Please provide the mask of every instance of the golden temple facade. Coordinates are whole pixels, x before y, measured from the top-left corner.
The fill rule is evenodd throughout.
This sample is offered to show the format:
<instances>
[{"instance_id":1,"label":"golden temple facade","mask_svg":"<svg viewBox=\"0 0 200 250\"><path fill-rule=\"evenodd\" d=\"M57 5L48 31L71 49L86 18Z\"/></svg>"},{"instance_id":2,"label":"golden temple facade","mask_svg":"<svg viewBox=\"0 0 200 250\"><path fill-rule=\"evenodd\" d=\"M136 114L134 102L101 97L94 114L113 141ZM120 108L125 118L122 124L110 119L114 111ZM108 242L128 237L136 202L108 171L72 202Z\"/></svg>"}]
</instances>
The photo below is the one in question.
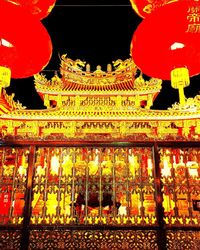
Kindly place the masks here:
<instances>
[{"instance_id":1,"label":"golden temple facade","mask_svg":"<svg viewBox=\"0 0 200 250\"><path fill-rule=\"evenodd\" d=\"M34 75L35 87L47 109L30 110L14 100L14 95L9 96L3 87L0 99L0 133L1 137L0 152L0 245L1 249L101 249L105 250L116 249L147 249L151 250L176 249L199 249L200 235L200 145L199 141L200 131L200 96L186 99L184 104L176 103L166 110L152 110L152 105L162 86L162 80L156 79L144 80L141 73L136 77L138 69L131 59L115 61L107 66L107 71L103 71L99 65L95 71L91 71L90 65L78 59L73 61L64 54L61 58L60 72L55 74L49 81L44 74Z\"/></svg>"},{"instance_id":2,"label":"golden temple facade","mask_svg":"<svg viewBox=\"0 0 200 250\"><path fill-rule=\"evenodd\" d=\"M139 140L149 141L154 140L199 140L200 126L199 115L200 97L188 98L184 106L179 104L175 104L167 110L154 110L150 109L156 96L160 92L162 81L158 79L152 79L145 81L141 75L135 78L137 67L130 58L124 61L118 60L107 66L107 72L102 71L99 65L94 72L90 72L90 65L78 59L74 61L65 55L61 56L61 65L60 72L62 76L61 79L57 74L49 80L42 74L35 75L35 86L38 93L43 98L46 109L42 110L28 110L18 103L13 101L13 96L8 96L4 90L1 95L1 105L0 128L2 139L7 138L18 140L33 140L49 140L51 136L52 139L61 140L92 140L99 141L120 140L124 141ZM85 66L85 70L81 69Z\"/></svg>"}]
</instances>

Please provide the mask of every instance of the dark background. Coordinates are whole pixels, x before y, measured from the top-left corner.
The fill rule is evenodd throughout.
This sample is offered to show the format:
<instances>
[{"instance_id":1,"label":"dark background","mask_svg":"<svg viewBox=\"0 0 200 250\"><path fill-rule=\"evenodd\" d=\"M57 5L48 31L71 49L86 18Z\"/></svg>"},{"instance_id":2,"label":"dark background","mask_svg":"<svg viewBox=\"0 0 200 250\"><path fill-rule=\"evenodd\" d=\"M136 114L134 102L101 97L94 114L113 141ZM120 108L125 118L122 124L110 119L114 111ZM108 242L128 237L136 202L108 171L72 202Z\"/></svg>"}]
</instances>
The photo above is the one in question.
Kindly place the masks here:
<instances>
[{"instance_id":1,"label":"dark background","mask_svg":"<svg viewBox=\"0 0 200 250\"><path fill-rule=\"evenodd\" d=\"M130 57L130 45L132 36L134 31L142 20L133 10L129 0L57 0L56 4L49 16L41 21L45 26L51 37L53 45L53 52L52 57L49 63L43 71L43 72L49 80L53 76L55 71L59 72L60 62L59 55L66 54L73 60L78 59L85 61L91 65L91 71L95 70L97 65L101 65L103 70L106 70L106 65L114 60L120 59L124 60ZM31 77L23 79L11 79L11 85L7 90L8 93L15 93L15 100L19 100L25 107L32 109L40 109L44 108L43 103L36 91L34 87L34 78ZM179 100L178 97L178 91L172 88L169 81L163 81L162 90L154 102L153 109L166 109ZM193 97L199 93L200 87L200 76L191 77L191 83L189 87L185 88L185 93L186 97ZM150 58L145 59L150 61Z\"/></svg>"}]
</instances>

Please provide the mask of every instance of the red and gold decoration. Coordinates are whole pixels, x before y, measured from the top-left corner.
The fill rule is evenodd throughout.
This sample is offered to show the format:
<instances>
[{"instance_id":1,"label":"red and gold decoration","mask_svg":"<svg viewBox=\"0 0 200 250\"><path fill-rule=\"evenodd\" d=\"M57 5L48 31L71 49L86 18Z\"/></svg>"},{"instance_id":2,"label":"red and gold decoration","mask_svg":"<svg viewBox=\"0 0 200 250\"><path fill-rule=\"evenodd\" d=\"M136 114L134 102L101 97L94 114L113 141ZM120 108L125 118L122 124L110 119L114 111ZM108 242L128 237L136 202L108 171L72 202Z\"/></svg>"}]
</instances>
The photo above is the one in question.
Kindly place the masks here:
<instances>
[{"instance_id":1,"label":"red and gold decoration","mask_svg":"<svg viewBox=\"0 0 200 250\"><path fill-rule=\"evenodd\" d=\"M20 5L27 9L27 11L34 15L36 17L41 20L42 19L46 18L51 12L55 5L56 1L57 0L10 0L10 2L12 2L18 5Z\"/></svg>"},{"instance_id":2,"label":"red and gold decoration","mask_svg":"<svg viewBox=\"0 0 200 250\"><path fill-rule=\"evenodd\" d=\"M60 78L57 74L48 80L44 74L34 74L36 90L43 100L47 110L34 110L34 112L25 109L20 104L13 101L13 97L6 94L5 90L3 89L4 94L0 111L3 117L0 120L0 131L3 138L11 138L15 141L21 138L31 140L49 140L49 138L61 140L73 141L75 137L77 141L88 140L102 141L135 140L150 140L157 138L158 140L179 139L199 140L200 136L200 124L199 120L200 110L200 99L199 95L193 98L188 98L183 106L175 103L172 107L167 110L151 110L154 100L160 91L162 82L160 79L152 78L148 81L144 80L142 76L134 77L137 68L131 58L127 59L123 61L119 59L107 66L108 70L104 71L100 69L100 65L95 71L90 71L90 65L84 62L79 59L73 60L64 54L61 58ZM13 110L14 114L9 111Z\"/></svg>"},{"instance_id":3,"label":"red and gold decoration","mask_svg":"<svg viewBox=\"0 0 200 250\"><path fill-rule=\"evenodd\" d=\"M131 49L132 57L137 66L147 75L165 80L171 79L173 87L181 89L189 85L189 76L193 76L199 74L200 70L200 51L199 47L200 39L200 9L198 1L181 1L168 4L156 10L140 23L133 36L132 40ZM180 97L180 101L184 103L184 96ZM181 90L179 92L181 96L184 91Z\"/></svg>"},{"instance_id":4,"label":"red and gold decoration","mask_svg":"<svg viewBox=\"0 0 200 250\"><path fill-rule=\"evenodd\" d=\"M163 5L177 1L179 0L130 0L133 9L140 17L145 18L155 10L158 8L163 6Z\"/></svg>"},{"instance_id":5,"label":"red and gold decoration","mask_svg":"<svg viewBox=\"0 0 200 250\"><path fill-rule=\"evenodd\" d=\"M175 104L167 110L157 110L151 109L154 100L160 91L162 80L157 78L143 79L142 73L137 77L138 68L131 58L124 60L119 59L108 64L105 72L99 64L93 72L89 64L79 59L73 60L65 54L61 56L60 72L49 79L42 73L33 75L36 90L44 102L46 109L33 110L27 109L13 99L13 95L8 95L4 88L8 86L11 70L21 76L25 73L14 66L0 75L1 87L0 112L0 245L5 249L141 249L199 249L200 202L200 95L187 99L185 105ZM154 68L160 53L166 55L161 66L166 69L159 68L164 75L167 69L167 77L171 77L173 87L178 88L184 97L183 87L189 84L189 75L198 73L190 58L190 45L194 45L195 56L193 56L194 64L198 58L199 26L199 10L197 6L188 10L186 17L187 22L185 34L177 23L174 23L178 37L174 40L175 31L172 27L172 34L166 42L156 34L162 31L164 37L165 26L161 18L161 29L155 28L155 32L144 34L144 50L149 53L146 42L150 43L151 56L143 54L145 60ZM23 43L28 54L35 59L30 50L35 49L34 44L26 45L26 33L29 23L23 25L17 19L16 24L11 22L11 14L7 12L4 18L0 17L0 21L8 20L8 32L3 27L0 39L3 58L7 63L20 56L19 66L27 70L25 62L34 67L35 61L31 64L28 55L24 55L21 47ZM14 30L21 24L19 41ZM42 52L38 46L36 52L39 61ZM44 38L41 34L33 33L39 41ZM170 54L164 53L165 46L169 47ZM161 52L157 51L154 43L159 46ZM156 43L156 38L165 44ZM19 17L13 12L14 19ZM16 9L23 7L15 5ZM33 42L38 43L33 36ZM5 53L10 49L12 53ZM154 16L156 10L150 15ZM179 102L185 102L184 98Z\"/></svg>"},{"instance_id":6,"label":"red and gold decoration","mask_svg":"<svg viewBox=\"0 0 200 250\"><path fill-rule=\"evenodd\" d=\"M36 90L45 103L46 110L29 110L19 105L3 89L0 107L0 132L1 136L0 159L0 226L7 229L0 232L4 236L0 240L9 249L21 249L17 243L18 235L10 236L14 227L19 231L23 229L22 236L26 239L24 244L34 249L48 248L59 249L85 249L86 244L90 249L104 249L109 242L109 249L118 249L118 246L127 249L141 249L150 245L149 249L166 249L156 247L163 242L158 237L156 228L164 230L160 225L164 224L170 245L177 244L177 238L186 245L188 238L193 250L199 243L199 235L198 231L200 219L200 192L199 188L200 178L200 149L199 145L200 133L200 96L187 99L187 108L177 105L167 110L155 110L149 109L161 88L162 80L153 78L148 81L144 80L142 76L136 77L137 68L131 58L123 61L119 59L107 65L107 71L102 71L100 64L95 71L90 71L90 65L79 59L73 60L65 55L61 55L60 72L48 80L42 73L34 76ZM177 226L182 233L176 236ZM188 232L185 227L196 228ZM134 227L134 235L128 228ZM31 237L25 238L27 232ZM175 226L175 234L171 230Z\"/></svg>"}]
</instances>

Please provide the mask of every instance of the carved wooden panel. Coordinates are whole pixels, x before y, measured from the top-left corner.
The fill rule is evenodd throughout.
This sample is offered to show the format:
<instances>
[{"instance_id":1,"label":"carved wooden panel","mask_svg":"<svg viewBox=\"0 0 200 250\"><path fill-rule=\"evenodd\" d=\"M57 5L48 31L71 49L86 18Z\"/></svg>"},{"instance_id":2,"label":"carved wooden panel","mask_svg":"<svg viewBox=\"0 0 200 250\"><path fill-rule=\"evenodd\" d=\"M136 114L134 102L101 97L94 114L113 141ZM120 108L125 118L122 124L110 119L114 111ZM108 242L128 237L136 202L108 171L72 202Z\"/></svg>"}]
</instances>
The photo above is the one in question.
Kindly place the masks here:
<instances>
[{"instance_id":1,"label":"carved wooden panel","mask_svg":"<svg viewBox=\"0 0 200 250\"><path fill-rule=\"evenodd\" d=\"M19 250L20 248L21 232L16 230L15 231L1 230L0 231L0 249L3 250Z\"/></svg>"},{"instance_id":2,"label":"carved wooden panel","mask_svg":"<svg viewBox=\"0 0 200 250\"><path fill-rule=\"evenodd\" d=\"M170 230L168 231L167 232L167 249L170 250L175 250L173 249L179 250L188 249L195 250L199 250L200 248L200 231L193 231L173 230L175 231Z\"/></svg>"},{"instance_id":3,"label":"carved wooden panel","mask_svg":"<svg viewBox=\"0 0 200 250\"><path fill-rule=\"evenodd\" d=\"M95 249L111 250L118 249L128 249L126 250L135 249L139 249L154 250L158 249L156 238L157 232L152 230L147 231L137 230L136 231L130 230L50 230L45 230L41 231L37 230L32 230L30 236L30 245L29 249L72 249L70 250L78 249L82 250Z\"/></svg>"}]
</instances>

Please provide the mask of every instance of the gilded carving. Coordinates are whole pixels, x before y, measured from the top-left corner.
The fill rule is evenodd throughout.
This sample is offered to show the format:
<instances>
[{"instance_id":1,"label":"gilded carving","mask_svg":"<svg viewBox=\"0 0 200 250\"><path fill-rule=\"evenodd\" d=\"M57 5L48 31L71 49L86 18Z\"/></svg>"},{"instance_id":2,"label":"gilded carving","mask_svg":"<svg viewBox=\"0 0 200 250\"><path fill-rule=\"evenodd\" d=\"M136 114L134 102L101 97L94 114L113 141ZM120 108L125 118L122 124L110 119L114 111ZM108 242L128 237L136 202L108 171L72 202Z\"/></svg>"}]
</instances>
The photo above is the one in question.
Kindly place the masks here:
<instances>
[{"instance_id":1,"label":"gilded carving","mask_svg":"<svg viewBox=\"0 0 200 250\"><path fill-rule=\"evenodd\" d=\"M44 74L35 74L35 85L37 90L43 97L46 110L27 110L19 104L13 101L14 95L8 97L4 89L4 97L9 104L12 111L1 114L0 119L2 137L26 138L26 140L34 137L40 140L48 140L49 137L55 137L70 140L76 139L93 140L109 140L109 138L131 140L143 137L144 140L150 140L154 139L165 140L178 138L182 137L197 140L199 135L200 97L187 98L184 105L177 103L167 110L150 110L153 100L160 90L162 82L161 80L152 78L148 81L144 80L141 73L139 77L135 78L137 68L132 59L113 61L112 65L108 65L107 72L101 69L100 64L95 71L91 72L88 64L85 72L83 69L86 63L78 59L74 61L65 55L61 56L61 79L57 73L49 81ZM113 64L114 70L112 71Z\"/></svg>"},{"instance_id":2,"label":"gilded carving","mask_svg":"<svg viewBox=\"0 0 200 250\"><path fill-rule=\"evenodd\" d=\"M86 63L86 62L79 60L81 59L76 59L75 61L71 59L68 56L67 58L67 54L63 54L61 57L61 67L68 69L71 69L75 71L79 71L83 69L81 68L84 67Z\"/></svg>"}]
</instances>

